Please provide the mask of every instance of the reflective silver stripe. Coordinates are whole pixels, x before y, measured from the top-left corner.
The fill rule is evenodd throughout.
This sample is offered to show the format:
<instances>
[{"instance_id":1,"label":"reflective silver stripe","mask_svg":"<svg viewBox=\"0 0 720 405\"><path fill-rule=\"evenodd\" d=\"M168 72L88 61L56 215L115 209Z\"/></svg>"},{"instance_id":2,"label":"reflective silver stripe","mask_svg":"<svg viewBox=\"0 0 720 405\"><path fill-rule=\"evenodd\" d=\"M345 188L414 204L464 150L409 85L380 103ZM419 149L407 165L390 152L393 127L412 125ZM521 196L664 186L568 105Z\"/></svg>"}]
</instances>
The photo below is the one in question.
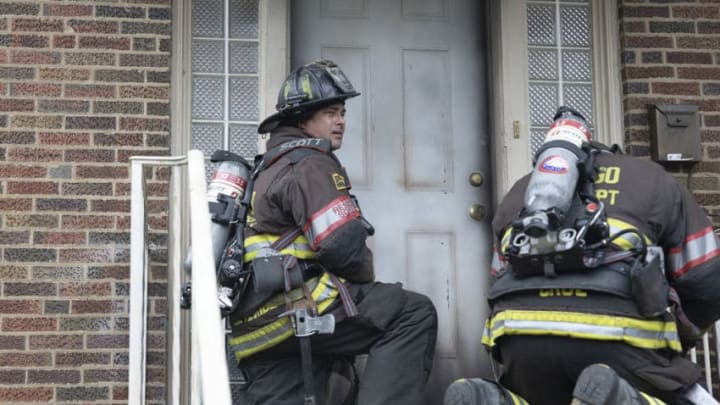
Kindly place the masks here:
<instances>
[{"instance_id":1,"label":"reflective silver stripe","mask_svg":"<svg viewBox=\"0 0 720 405\"><path fill-rule=\"evenodd\" d=\"M688 272L691 268L695 267L720 254L720 242L710 226L700 231L688 236L684 241L683 245L670 249L666 262L671 273L675 278Z\"/></svg>"},{"instance_id":2,"label":"reflective silver stripe","mask_svg":"<svg viewBox=\"0 0 720 405\"><path fill-rule=\"evenodd\" d=\"M660 349L667 348L680 352L682 348L678 336L676 324L671 321L641 319L621 316L562 311L542 310L517 310L507 309L496 314L486 322L482 340L483 344L491 347L495 345L496 340L505 335L552 335L594 340L622 341L633 346L650 349Z\"/></svg>"},{"instance_id":3,"label":"reflective silver stripe","mask_svg":"<svg viewBox=\"0 0 720 405\"><path fill-rule=\"evenodd\" d=\"M330 233L342 225L355 218L360 217L361 214L359 209L348 194L337 198L311 216L306 224L302 229L310 242L313 249L316 249L319 243Z\"/></svg>"},{"instance_id":4,"label":"reflective silver stripe","mask_svg":"<svg viewBox=\"0 0 720 405\"><path fill-rule=\"evenodd\" d=\"M571 332L579 334L614 337L620 337L629 336L644 339L661 340L661 341L678 339L677 333L665 331L653 331L641 330L618 326L614 327L608 326L582 324L571 322L545 321L513 320L504 320L496 323L492 329L494 331L501 328L508 328L517 331L526 330L528 331L541 329L546 330Z\"/></svg>"}]
</instances>

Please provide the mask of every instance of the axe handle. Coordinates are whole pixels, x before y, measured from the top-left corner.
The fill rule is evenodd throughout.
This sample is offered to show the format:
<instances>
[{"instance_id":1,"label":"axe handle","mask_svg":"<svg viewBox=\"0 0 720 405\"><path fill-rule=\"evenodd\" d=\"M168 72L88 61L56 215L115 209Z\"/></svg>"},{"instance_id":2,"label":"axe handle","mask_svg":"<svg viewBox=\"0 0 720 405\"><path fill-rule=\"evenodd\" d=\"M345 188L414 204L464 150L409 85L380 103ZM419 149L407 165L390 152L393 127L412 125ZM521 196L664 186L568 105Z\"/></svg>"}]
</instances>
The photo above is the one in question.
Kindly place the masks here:
<instances>
[{"instance_id":1,"label":"axe handle","mask_svg":"<svg viewBox=\"0 0 720 405\"><path fill-rule=\"evenodd\" d=\"M302 374L305 394L304 405L315 405L314 384L312 362L312 356L310 336L298 337L300 343L301 355Z\"/></svg>"}]
</instances>

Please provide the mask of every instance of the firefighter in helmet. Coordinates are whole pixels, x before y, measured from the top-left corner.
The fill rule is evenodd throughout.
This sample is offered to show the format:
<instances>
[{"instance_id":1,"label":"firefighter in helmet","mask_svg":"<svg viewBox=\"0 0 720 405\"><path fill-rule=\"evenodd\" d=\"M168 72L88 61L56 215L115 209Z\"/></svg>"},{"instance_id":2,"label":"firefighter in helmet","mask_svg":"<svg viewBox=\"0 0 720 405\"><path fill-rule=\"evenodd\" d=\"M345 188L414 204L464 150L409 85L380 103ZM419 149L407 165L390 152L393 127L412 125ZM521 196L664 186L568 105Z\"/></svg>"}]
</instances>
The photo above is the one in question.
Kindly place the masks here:
<instances>
[{"instance_id":1,"label":"firefighter in helmet","mask_svg":"<svg viewBox=\"0 0 720 405\"><path fill-rule=\"evenodd\" d=\"M350 192L350 180L333 151L340 149L345 133L345 100L359 95L341 69L333 61L321 60L300 67L291 72L280 88L276 112L259 124L259 133L270 133L265 160L271 155L278 155L255 179L251 208L245 229L245 266L253 266L256 284L266 283L270 259L279 257L281 272L299 275L303 280L290 288L287 277L276 291L249 286L236 309L230 316L232 335L229 344L248 380L242 396L244 404L297 404L303 401L303 365L299 340L288 317L281 315L302 302L313 316L333 315L335 322L334 333L310 335L315 398L318 404L326 403L327 377L335 358L367 354L366 364L357 388L357 402L364 404L418 404L431 368L437 331L437 315L433 304L426 296L402 289L400 285L375 282L372 255L365 240L373 231Z\"/></svg>"},{"instance_id":2,"label":"firefighter in helmet","mask_svg":"<svg viewBox=\"0 0 720 405\"><path fill-rule=\"evenodd\" d=\"M516 182L501 202L492 223L495 239L491 275L493 282L488 294L491 313L487 320L483 340L500 375L495 380L478 378L457 380L446 390L445 405L510 404L554 405L559 404L626 404L630 405L669 404L712 404L717 402L699 385L701 370L685 356L705 330L720 318L720 243L706 215L687 190L656 163L620 153L618 147L608 148L591 140L588 122L576 111L562 106L537 157L548 148L562 146L562 140L582 135L588 138L572 152L578 159L579 174L568 211L529 212L527 195L534 175L539 169L544 176L558 176L573 168L556 154L536 165L534 171ZM547 142L551 134L557 137L555 142Z\"/></svg>"}]
</instances>

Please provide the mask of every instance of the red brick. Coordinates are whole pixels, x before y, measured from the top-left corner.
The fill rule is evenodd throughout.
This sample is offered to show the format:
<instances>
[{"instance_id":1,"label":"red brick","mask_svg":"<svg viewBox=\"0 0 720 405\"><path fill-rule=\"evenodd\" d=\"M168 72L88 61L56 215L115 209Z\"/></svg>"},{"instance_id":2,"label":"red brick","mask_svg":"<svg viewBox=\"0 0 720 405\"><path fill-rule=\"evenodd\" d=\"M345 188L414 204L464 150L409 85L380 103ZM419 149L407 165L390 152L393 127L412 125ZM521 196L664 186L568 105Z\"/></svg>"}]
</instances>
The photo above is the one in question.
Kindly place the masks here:
<instances>
[{"instance_id":1,"label":"red brick","mask_svg":"<svg viewBox=\"0 0 720 405\"><path fill-rule=\"evenodd\" d=\"M54 4L46 5L47 15L54 16L63 16L67 17L80 16L92 16L93 6L87 5L68 5Z\"/></svg>"},{"instance_id":2,"label":"red brick","mask_svg":"<svg viewBox=\"0 0 720 405\"><path fill-rule=\"evenodd\" d=\"M36 214L18 215L5 215L5 226L9 228L27 228L31 227L40 228L57 228L58 224L58 217L55 215L40 215Z\"/></svg>"},{"instance_id":3,"label":"red brick","mask_svg":"<svg viewBox=\"0 0 720 405\"><path fill-rule=\"evenodd\" d=\"M95 85L73 84L65 84L65 96L68 97L91 98L111 98L115 97L115 86L109 85Z\"/></svg>"},{"instance_id":4,"label":"red brick","mask_svg":"<svg viewBox=\"0 0 720 405\"><path fill-rule=\"evenodd\" d=\"M102 370L83 370L83 381L87 383L108 382L122 382L127 381L128 377L128 369L104 369Z\"/></svg>"},{"instance_id":5,"label":"red brick","mask_svg":"<svg viewBox=\"0 0 720 405\"><path fill-rule=\"evenodd\" d=\"M65 161L70 162L99 162L104 163L113 162L115 159L115 151L106 149L69 149L65 151Z\"/></svg>"},{"instance_id":6,"label":"red brick","mask_svg":"<svg viewBox=\"0 0 720 405\"><path fill-rule=\"evenodd\" d=\"M623 24L623 31L626 33L640 33L647 32L647 22L643 21L624 21Z\"/></svg>"},{"instance_id":7,"label":"red brick","mask_svg":"<svg viewBox=\"0 0 720 405\"><path fill-rule=\"evenodd\" d=\"M144 146L144 137L142 133L114 133L112 134L94 134L94 144L101 146Z\"/></svg>"},{"instance_id":8,"label":"red brick","mask_svg":"<svg viewBox=\"0 0 720 405\"><path fill-rule=\"evenodd\" d=\"M58 194L58 190L59 184L56 182L44 182L36 181L38 182L26 181L22 182L14 181L9 181L7 184L7 194L39 194L54 195Z\"/></svg>"},{"instance_id":9,"label":"red brick","mask_svg":"<svg viewBox=\"0 0 720 405\"><path fill-rule=\"evenodd\" d=\"M15 96L60 96L62 93L62 87L60 84L50 83L19 83L15 82L10 84L10 95Z\"/></svg>"},{"instance_id":10,"label":"red brick","mask_svg":"<svg viewBox=\"0 0 720 405\"><path fill-rule=\"evenodd\" d=\"M13 211L28 211L32 210L32 199L16 198L0 198L0 211L4 212Z\"/></svg>"},{"instance_id":11,"label":"red brick","mask_svg":"<svg viewBox=\"0 0 720 405\"><path fill-rule=\"evenodd\" d=\"M111 282L97 282L75 283L61 283L59 296L108 296L112 295L112 286ZM92 249L86 249L87 251Z\"/></svg>"},{"instance_id":12,"label":"red brick","mask_svg":"<svg viewBox=\"0 0 720 405\"><path fill-rule=\"evenodd\" d=\"M107 21L85 20L69 20L66 24L76 32L81 33L102 33L106 34L119 32L119 22L115 21Z\"/></svg>"},{"instance_id":13,"label":"red brick","mask_svg":"<svg viewBox=\"0 0 720 405\"><path fill-rule=\"evenodd\" d=\"M720 37L713 35L709 35L707 36L702 36L680 37L676 39L677 44L677 48L709 49L714 50L720 49Z\"/></svg>"},{"instance_id":14,"label":"red brick","mask_svg":"<svg viewBox=\"0 0 720 405\"><path fill-rule=\"evenodd\" d=\"M711 80L718 80L720 77L720 67L678 67L678 78L683 79Z\"/></svg>"},{"instance_id":15,"label":"red brick","mask_svg":"<svg viewBox=\"0 0 720 405\"><path fill-rule=\"evenodd\" d=\"M96 212L113 212L126 213L130 212L130 201L124 199L122 200L93 200L91 203L91 211Z\"/></svg>"},{"instance_id":16,"label":"red brick","mask_svg":"<svg viewBox=\"0 0 720 405\"><path fill-rule=\"evenodd\" d=\"M0 402L4 403L17 402L48 402L53 400L54 396L54 389L51 387L41 387L24 388L16 387L4 388L0 387Z\"/></svg>"},{"instance_id":17,"label":"red brick","mask_svg":"<svg viewBox=\"0 0 720 405\"><path fill-rule=\"evenodd\" d=\"M104 183L70 183L66 182L61 185L61 194L65 196L108 196L112 195L112 183L102 182Z\"/></svg>"},{"instance_id":18,"label":"red brick","mask_svg":"<svg viewBox=\"0 0 720 405\"><path fill-rule=\"evenodd\" d=\"M28 376L27 378L28 384L77 384L81 382L81 375L79 370L59 369L52 370L28 370Z\"/></svg>"},{"instance_id":19,"label":"red brick","mask_svg":"<svg viewBox=\"0 0 720 405\"><path fill-rule=\"evenodd\" d=\"M700 95L700 83L694 82L680 82L675 81L671 82L656 82L652 83L652 92L658 94L681 95Z\"/></svg>"},{"instance_id":20,"label":"red brick","mask_svg":"<svg viewBox=\"0 0 720 405\"><path fill-rule=\"evenodd\" d=\"M119 96L122 98L134 98L153 99L168 100L170 97L170 89L166 86L120 86Z\"/></svg>"},{"instance_id":21,"label":"red brick","mask_svg":"<svg viewBox=\"0 0 720 405\"><path fill-rule=\"evenodd\" d=\"M131 43L130 38L122 37L115 37L99 36L87 37L79 37L79 48L100 49L127 50L131 50Z\"/></svg>"},{"instance_id":22,"label":"red brick","mask_svg":"<svg viewBox=\"0 0 720 405\"><path fill-rule=\"evenodd\" d=\"M120 300L72 300L72 309L71 313L76 314L90 314L97 313L101 314L122 313L125 311L124 301Z\"/></svg>"},{"instance_id":23,"label":"red brick","mask_svg":"<svg viewBox=\"0 0 720 405\"><path fill-rule=\"evenodd\" d=\"M112 228L115 222L114 217L110 216L92 215L62 215L62 227L70 229L108 229Z\"/></svg>"},{"instance_id":24,"label":"red brick","mask_svg":"<svg viewBox=\"0 0 720 405\"><path fill-rule=\"evenodd\" d=\"M120 349L124 349L128 347L129 342L129 338L127 334L113 334L109 335L87 335L87 347L90 348L111 349L112 348Z\"/></svg>"},{"instance_id":25,"label":"red brick","mask_svg":"<svg viewBox=\"0 0 720 405\"><path fill-rule=\"evenodd\" d=\"M73 81L85 81L90 79L91 75L91 70L88 68L84 69L74 68L39 68L39 78L43 80Z\"/></svg>"},{"instance_id":26,"label":"red brick","mask_svg":"<svg viewBox=\"0 0 720 405\"><path fill-rule=\"evenodd\" d=\"M75 170L77 178L84 179L127 179L128 177L129 167L125 166L116 167L110 166L76 166Z\"/></svg>"},{"instance_id":27,"label":"red brick","mask_svg":"<svg viewBox=\"0 0 720 405\"><path fill-rule=\"evenodd\" d=\"M33 48L49 48L49 37L41 35L22 35L12 34L8 36L8 44L10 47Z\"/></svg>"},{"instance_id":28,"label":"red brick","mask_svg":"<svg viewBox=\"0 0 720 405\"><path fill-rule=\"evenodd\" d=\"M2 299L0 302L0 313L7 314L42 314L42 305L40 301L36 300L22 300Z\"/></svg>"},{"instance_id":29,"label":"red brick","mask_svg":"<svg viewBox=\"0 0 720 405\"><path fill-rule=\"evenodd\" d=\"M62 32L64 28L63 21L58 19L46 19L14 18L12 25L12 31L39 32Z\"/></svg>"},{"instance_id":30,"label":"red brick","mask_svg":"<svg viewBox=\"0 0 720 405\"><path fill-rule=\"evenodd\" d=\"M2 330L6 332L18 332L41 331L58 331L58 320L55 318L43 318L39 317L25 318L6 318L3 319L2 326ZM0 357L0 365L2 362L2 358Z\"/></svg>"},{"instance_id":31,"label":"red brick","mask_svg":"<svg viewBox=\"0 0 720 405\"><path fill-rule=\"evenodd\" d=\"M37 65L44 65L59 64L62 60L62 56L60 52L46 51L33 51L15 50L10 53L11 62L16 64Z\"/></svg>"},{"instance_id":32,"label":"red brick","mask_svg":"<svg viewBox=\"0 0 720 405\"><path fill-rule=\"evenodd\" d=\"M40 166L17 165L11 164L8 165L0 164L0 178L6 179L15 177L30 178L36 178L45 177L47 174L47 168Z\"/></svg>"},{"instance_id":33,"label":"red brick","mask_svg":"<svg viewBox=\"0 0 720 405\"><path fill-rule=\"evenodd\" d=\"M40 143L40 144L51 145L60 145L64 146L75 145L90 145L90 133L85 133L69 132L65 133L61 132L42 132L38 134Z\"/></svg>"},{"instance_id":34,"label":"red brick","mask_svg":"<svg viewBox=\"0 0 720 405\"><path fill-rule=\"evenodd\" d=\"M13 148L8 150L8 156L13 160L17 161L40 162L58 162L62 161L62 151L60 150L45 149L39 148Z\"/></svg>"},{"instance_id":35,"label":"red brick","mask_svg":"<svg viewBox=\"0 0 720 405\"><path fill-rule=\"evenodd\" d=\"M58 245L81 245L87 242L86 232L44 232L36 231L33 235L33 244Z\"/></svg>"},{"instance_id":36,"label":"red brick","mask_svg":"<svg viewBox=\"0 0 720 405\"><path fill-rule=\"evenodd\" d=\"M60 249L58 259L60 262L75 263L100 263L113 262L115 257L115 253L114 249L107 248L109 249Z\"/></svg>"},{"instance_id":37,"label":"red brick","mask_svg":"<svg viewBox=\"0 0 720 405\"><path fill-rule=\"evenodd\" d=\"M76 36L72 35L54 35L52 38L52 44L53 48L64 48L68 49L76 47L76 43L77 41Z\"/></svg>"},{"instance_id":38,"label":"red brick","mask_svg":"<svg viewBox=\"0 0 720 405\"><path fill-rule=\"evenodd\" d=\"M119 386L113 385L112 388L112 399L118 401L118 400L122 401L126 401L128 398L128 387L126 386Z\"/></svg>"},{"instance_id":39,"label":"red brick","mask_svg":"<svg viewBox=\"0 0 720 405\"><path fill-rule=\"evenodd\" d=\"M667 63L686 64L712 64L713 62L711 53L699 52L667 52L666 57Z\"/></svg>"},{"instance_id":40,"label":"red brick","mask_svg":"<svg viewBox=\"0 0 720 405\"><path fill-rule=\"evenodd\" d=\"M29 346L30 350L43 350L47 349L60 350L83 349L83 335L60 334L58 335L33 335L29 336Z\"/></svg>"},{"instance_id":41,"label":"red brick","mask_svg":"<svg viewBox=\"0 0 720 405\"><path fill-rule=\"evenodd\" d=\"M110 364L111 357L109 353L85 352L58 352L56 355L55 364L56 366L60 365L67 366L79 366L89 364L102 364L106 365Z\"/></svg>"},{"instance_id":42,"label":"red brick","mask_svg":"<svg viewBox=\"0 0 720 405\"><path fill-rule=\"evenodd\" d=\"M676 19L690 19L694 20L701 19L716 19L720 18L720 7L714 6L672 6L672 17Z\"/></svg>"},{"instance_id":43,"label":"red brick","mask_svg":"<svg viewBox=\"0 0 720 405\"><path fill-rule=\"evenodd\" d=\"M35 110L35 104L34 100L24 99L0 99L0 111L5 112L14 112L21 111L30 112Z\"/></svg>"},{"instance_id":44,"label":"red brick","mask_svg":"<svg viewBox=\"0 0 720 405\"><path fill-rule=\"evenodd\" d=\"M652 36L625 36L622 41L625 48L673 48L673 38L668 36L662 36L654 35Z\"/></svg>"},{"instance_id":45,"label":"red brick","mask_svg":"<svg viewBox=\"0 0 720 405\"><path fill-rule=\"evenodd\" d=\"M104 34L114 34L120 32L120 24L116 21L81 20L69 20L67 23L75 32L88 33L94 32Z\"/></svg>"},{"instance_id":46,"label":"red brick","mask_svg":"<svg viewBox=\"0 0 720 405\"><path fill-rule=\"evenodd\" d=\"M169 131L169 120L163 118L159 119L139 118L134 118L120 117L120 129L124 130L139 131L146 131L165 132Z\"/></svg>"},{"instance_id":47,"label":"red brick","mask_svg":"<svg viewBox=\"0 0 720 405\"><path fill-rule=\"evenodd\" d=\"M624 68L624 72L627 79L642 78L670 78L674 77L674 69L671 67L658 66L648 67L641 67L627 66Z\"/></svg>"}]
</instances>

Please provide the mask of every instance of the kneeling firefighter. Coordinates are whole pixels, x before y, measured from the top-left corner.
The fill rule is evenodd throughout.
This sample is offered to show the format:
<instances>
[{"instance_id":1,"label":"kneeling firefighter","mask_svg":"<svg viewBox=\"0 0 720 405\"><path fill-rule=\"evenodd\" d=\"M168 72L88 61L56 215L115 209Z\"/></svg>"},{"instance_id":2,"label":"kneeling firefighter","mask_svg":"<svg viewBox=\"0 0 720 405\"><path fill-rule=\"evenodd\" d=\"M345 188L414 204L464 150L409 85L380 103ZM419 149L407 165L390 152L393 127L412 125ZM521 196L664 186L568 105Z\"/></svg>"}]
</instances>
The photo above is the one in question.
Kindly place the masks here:
<instances>
[{"instance_id":1,"label":"kneeling firefighter","mask_svg":"<svg viewBox=\"0 0 720 405\"><path fill-rule=\"evenodd\" d=\"M494 280L488 294L491 310L482 341L500 367L499 380L465 379L456 381L446 390L445 404L521 404L544 405L569 404L715 404L715 400L698 384L702 372L685 356L706 328L720 317L720 243L704 213L687 190L653 162L620 154L617 147L609 148L592 141L586 120L573 109L561 106L536 157L533 172L518 181L502 200L492 224L496 239L491 274Z\"/></svg>"},{"instance_id":2,"label":"kneeling firefighter","mask_svg":"<svg viewBox=\"0 0 720 405\"><path fill-rule=\"evenodd\" d=\"M366 238L375 230L363 216L356 200L350 193L350 182L334 151L340 148L345 132L345 100L359 95L340 68L333 61L321 60L295 69L282 84L278 97L277 111L260 124L259 133L271 132L266 154L256 159L255 171L248 186L249 211L245 222L225 251L227 257L220 270L243 268L237 274L233 304L228 309L233 334L228 343L247 379L240 404L323 404L329 402L327 379L336 359L368 354L365 367L357 385L356 400L358 404L419 404L431 368L437 331L437 316L433 304L426 296L405 290L400 285L374 282L372 254L366 245Z\"/></svg>"}]
</instances>

